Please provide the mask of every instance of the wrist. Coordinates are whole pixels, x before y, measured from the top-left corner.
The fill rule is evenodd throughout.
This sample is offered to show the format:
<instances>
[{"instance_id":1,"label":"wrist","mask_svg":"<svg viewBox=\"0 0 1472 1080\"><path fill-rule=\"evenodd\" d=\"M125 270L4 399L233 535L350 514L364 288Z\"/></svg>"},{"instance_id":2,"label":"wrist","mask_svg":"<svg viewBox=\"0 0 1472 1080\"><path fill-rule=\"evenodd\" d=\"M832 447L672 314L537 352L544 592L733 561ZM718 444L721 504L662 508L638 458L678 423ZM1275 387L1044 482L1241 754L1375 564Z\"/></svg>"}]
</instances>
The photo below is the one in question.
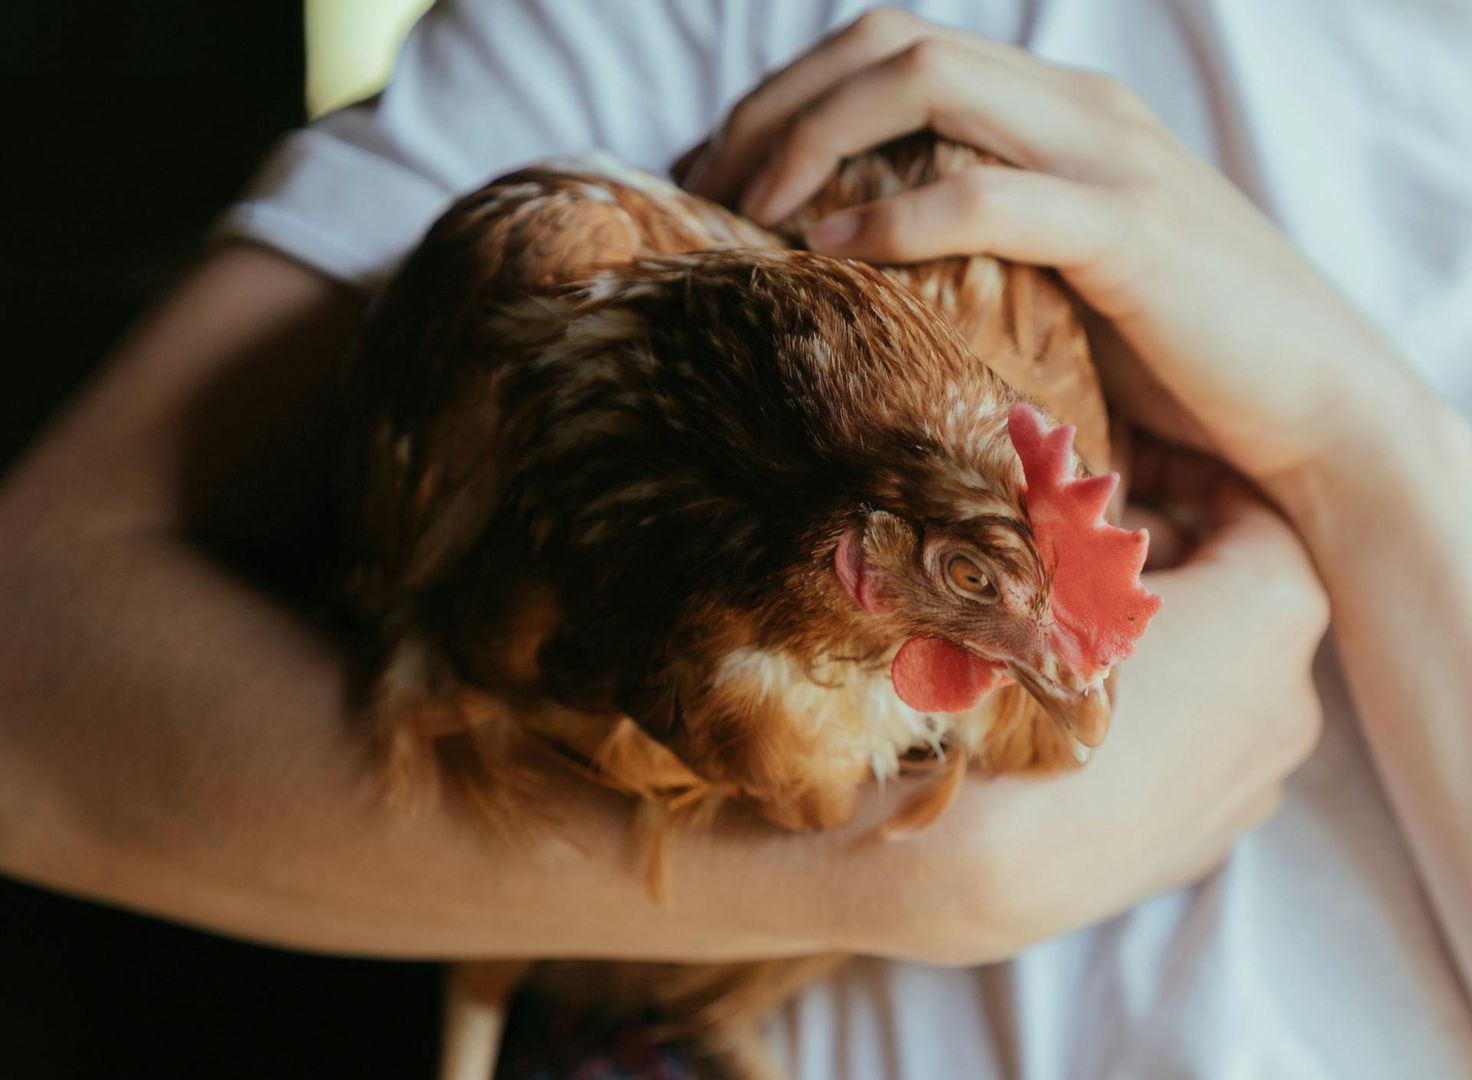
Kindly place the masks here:
<instances>
[{"instance_id":1,"label":"wrist","mask_svg":"<svg viewBox=\"0 0 1472 1080\"><path fill-rule=\"evenodd\" d=\"M881 828L927 792L936 780L933 776L904 776L866 787L854 819L840 828L798 836L804 856L789 869L808 896L801 906L811 936L821 943L821 950L879 956L942 965L991 962L1014 954L1021 946L1007 920L1000 917L996 897L1005 887L996 879L995 866L1002 851L995 835L1003 826L988 821L1009 803L987 784L964 780L950 805L938 820L919 833L889 840L880 835Z\"/></svg>"},{"instance_id":2,"label":"wrist","mask_svg":"<svg viewBox=\"0 0 1472 1080\"><path fill-rule=\"evenodd\" d=\"M1472 432L1461 415L1412 372L1387 370L1384 378L1339 397L1315 451L1291 468L1256 480L1309 544L1342 526L1384 516L1389 502L1409 493L1427 498L1465 482L1472 464Z\"/></svg>"}]
</instances>

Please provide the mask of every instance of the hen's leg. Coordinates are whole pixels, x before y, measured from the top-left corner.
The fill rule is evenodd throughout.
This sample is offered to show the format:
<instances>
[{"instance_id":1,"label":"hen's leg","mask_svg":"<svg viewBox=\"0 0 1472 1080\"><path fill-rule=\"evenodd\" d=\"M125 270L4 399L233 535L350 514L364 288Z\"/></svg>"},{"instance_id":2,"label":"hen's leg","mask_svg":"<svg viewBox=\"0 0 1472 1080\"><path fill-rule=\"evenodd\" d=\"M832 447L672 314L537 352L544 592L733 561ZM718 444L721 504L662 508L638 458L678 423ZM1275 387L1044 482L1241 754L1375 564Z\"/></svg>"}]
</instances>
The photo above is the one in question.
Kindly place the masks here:
<instances>
[{"instance_id":1,"label":"hen's leg","mask_svg":"<svg viewBox=\"0 0 1472 1080\"><path fill-rule=\"evenodd\" d=\"M446 990L442 1032L439 1080L492 1080L501 1043L510 999L531 967L530 961L460 963L449 966L446 971Z\"/></svg>"}]
</instances>

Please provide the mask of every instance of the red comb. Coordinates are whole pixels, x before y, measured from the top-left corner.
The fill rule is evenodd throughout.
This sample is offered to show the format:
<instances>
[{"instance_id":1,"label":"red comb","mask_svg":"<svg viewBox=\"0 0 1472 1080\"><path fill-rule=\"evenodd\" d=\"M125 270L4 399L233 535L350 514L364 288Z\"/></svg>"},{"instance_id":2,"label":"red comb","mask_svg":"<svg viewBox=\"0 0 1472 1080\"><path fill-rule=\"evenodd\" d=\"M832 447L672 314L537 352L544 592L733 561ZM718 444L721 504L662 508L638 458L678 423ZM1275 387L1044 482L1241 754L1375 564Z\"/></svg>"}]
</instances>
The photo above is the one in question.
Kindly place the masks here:
<instances>
[{"instance_id":1,"label":"red comb","mask_svg":"<svg viewBox=\"0 0 1472 1080\"><path fill-rule=\"evenodd\" d=\"M1131 532L1107 524L1102 515L1120 480L1117 472L1078 480L1073 474L1072 451L1075 429L1071 424L1049 430L1041 414L1032 406L1021 402L1008 411L1008 432L1023 467L1026 482L1025 503L1042 556L1052 575L1051 603L1055 626L1052 644L1080 677L1088 680L1128 656L1162 601L1140 584L1139 575L1147 553L1148 537L1144 531Z\"/></svg>"}]
</instances>

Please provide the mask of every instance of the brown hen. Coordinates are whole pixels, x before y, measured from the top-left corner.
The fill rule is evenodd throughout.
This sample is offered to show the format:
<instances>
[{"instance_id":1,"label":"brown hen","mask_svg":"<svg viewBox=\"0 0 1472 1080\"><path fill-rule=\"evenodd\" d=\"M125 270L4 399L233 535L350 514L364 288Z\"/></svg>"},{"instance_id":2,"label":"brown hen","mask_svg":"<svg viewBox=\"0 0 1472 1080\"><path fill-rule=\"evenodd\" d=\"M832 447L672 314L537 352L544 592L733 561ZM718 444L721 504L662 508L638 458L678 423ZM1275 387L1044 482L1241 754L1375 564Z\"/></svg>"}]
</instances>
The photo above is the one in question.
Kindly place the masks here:
<instances>
[{"instance_id":1,"label":"brown hen","mask_svg":"<svg viewBox=\"0 0 1472 1080\"><path fill-rule=\"evenodd\" d=\"M889 827L897 835L938 815L968 762L987 772L1073 767L1104 737L1109 712L1104 679L1142 631L1157 602L1137 585L1145 540L1102 523L1113 481L1087 478L1066 429L1050 431L1037 410L1078 425L1082 458L1101 470L1110 457L1106 414L1082 330L1067 297L1048 273L979 256L883 270L790 249L814 215L922 183L977 159L973 152L917 136L853 160L778 236L614 161L543 166L506 177L457 203L432 230L378 303L353 370L347 464L353 605L375 644L369 710L401 792L445 774L498 825L523 822L541 775L523 763L527 747L551 747L578 771L638 798L650 835L738 800L786 829L828 828L849 819L862 784L924 756L949 762L933 793ZM732 1070L756 1070L740 1037L763 1010L801 983L806 967L774 964L688 968L620 964L630 1000L659 1003L674 1030L701 1034Z\"/></svg>"}]
</instances>

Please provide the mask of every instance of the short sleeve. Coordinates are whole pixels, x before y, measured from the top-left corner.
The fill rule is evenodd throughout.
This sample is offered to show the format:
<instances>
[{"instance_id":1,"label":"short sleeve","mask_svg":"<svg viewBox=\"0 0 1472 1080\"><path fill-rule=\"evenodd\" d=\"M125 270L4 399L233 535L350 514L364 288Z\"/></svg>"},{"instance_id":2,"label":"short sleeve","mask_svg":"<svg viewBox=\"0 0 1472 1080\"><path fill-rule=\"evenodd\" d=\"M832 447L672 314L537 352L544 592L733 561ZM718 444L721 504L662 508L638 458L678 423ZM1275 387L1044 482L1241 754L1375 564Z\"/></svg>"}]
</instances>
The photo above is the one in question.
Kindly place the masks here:
<instances>
[{"instance_id":1,"label":"short sleeve","mask_svg":"<svg viewBox=\"0 0 1472 1080\"><path fill-rule=\"evenodd\" d=\"M791 52L822 29L825 12L811 9L798 26L788 12L782 32L774 35L772 23L711 0L624 0L617 4L590 4L583 0L441 0L420 21L401 50L390 85L375 99L338 111L285 138L216 227L215 237L248 239L271 246L339 280L371 289L385 279L452 199L497 175L540 158L603 150L644 169L663 170L681 151L706 135L730 99L744 91L782 51Z\"/></svg>"},{"instance_id":2,"label":"short sleeve","mask_svg":"<svg viewBox=\"0 0 1472 1080\"><path fill-rule=\"evenodd\" d=\"M259 169L243 198L228 209L214 230L214 239L245 239L272 247L339 280L370 289L381 282L424 232L450 198L448 190L398 161L375 153L324 129L307 128L283 139Z\"/></svg>"}]
</instances>

